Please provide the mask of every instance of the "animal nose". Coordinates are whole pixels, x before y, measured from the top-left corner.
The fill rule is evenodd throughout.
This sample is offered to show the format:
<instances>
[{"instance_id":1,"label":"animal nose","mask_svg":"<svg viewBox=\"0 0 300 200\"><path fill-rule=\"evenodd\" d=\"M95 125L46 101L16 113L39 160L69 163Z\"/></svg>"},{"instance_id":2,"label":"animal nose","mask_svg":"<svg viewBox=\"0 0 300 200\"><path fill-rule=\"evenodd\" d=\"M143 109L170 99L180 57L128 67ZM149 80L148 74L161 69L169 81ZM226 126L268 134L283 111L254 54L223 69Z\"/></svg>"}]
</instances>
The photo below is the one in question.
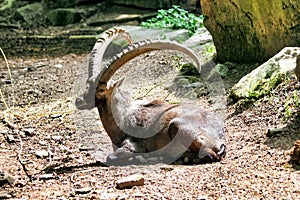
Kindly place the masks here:
<instances>
[{"instance_id":1,"label":"animal nose","mask_svg":"<svg viewBox=\"0 0 300 200\"><path fill-rule=\"evenodd\" d=\"M75 106L79 109L80 109L85 106L83 105L85 104L83 99L79 98L76 98L75 102Z\"/></svg>"},{"instance_id":2,"label":"animal nose","mask_svg":"<svg viewBox=\"0 0 300 200\"><path fill-rule=\"evenodd\" d=\"M94 107L90 105L91 103L90 104L87 102L82 98L76 98L75 103L76 108L80 110L87 109L91 109Z\"/></svg>"}]
</instances>

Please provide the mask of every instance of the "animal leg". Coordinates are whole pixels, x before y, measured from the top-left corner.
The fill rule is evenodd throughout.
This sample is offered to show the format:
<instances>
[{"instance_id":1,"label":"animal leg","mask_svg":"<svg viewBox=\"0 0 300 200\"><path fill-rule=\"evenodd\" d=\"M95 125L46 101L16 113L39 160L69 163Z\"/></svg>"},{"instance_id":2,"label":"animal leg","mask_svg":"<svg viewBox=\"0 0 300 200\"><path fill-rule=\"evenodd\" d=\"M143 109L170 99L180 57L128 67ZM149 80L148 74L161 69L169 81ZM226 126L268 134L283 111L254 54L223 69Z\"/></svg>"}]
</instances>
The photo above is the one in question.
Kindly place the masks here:
<instances>
[{"instance_id":1,"label":"animal leg","mask_svg":"<svg viewBox=\"0 0 300 200\"><path fill-rule=\"evenodd\" d=\"M142 164L139 159L135 159L138 154L139 156L139 153L144 152L144 150L139 144L134 142L129 139L127 139L122 143L121 147L116 149L114 153L110 154L107 158L107 164L112 165L119 165L138 164Z\"/></svg>"},{"instance_id":2,"label":"animal leg","mask_svg":"<svg viewBox=\"0 0 300 200\"><path fill-rule=\"evenodd\" d=\"M169 133L173 139L179 140L178 141L187 148L187 151L180 157L189 161L187 162L198 163L204 163L217 162L221 160L225 156L226 148L223 143L218 149L217 141L213 141L209 136L210 135L205 134L204 130L198 129L192 129L198 127L190 123L191 121L176 119L178 120L173 120L169 127ZM197 155L197 159L195 155Z\"/></svg>"}]
</instances>

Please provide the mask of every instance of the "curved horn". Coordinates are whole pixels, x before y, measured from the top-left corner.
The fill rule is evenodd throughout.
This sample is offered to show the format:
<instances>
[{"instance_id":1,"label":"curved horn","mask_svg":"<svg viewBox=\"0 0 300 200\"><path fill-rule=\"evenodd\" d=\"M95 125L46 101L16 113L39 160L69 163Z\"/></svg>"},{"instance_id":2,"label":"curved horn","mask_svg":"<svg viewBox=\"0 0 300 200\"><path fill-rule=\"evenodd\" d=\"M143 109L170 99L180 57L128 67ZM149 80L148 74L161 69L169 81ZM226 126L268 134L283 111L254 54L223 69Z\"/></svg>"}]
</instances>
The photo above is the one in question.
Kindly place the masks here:
<instances>
[{"instance_id":1,"label":"curved horn","mask_svg":"<svg viewBox=\"0 0 300 200\"><path fill-rule=\"evenodd\" d=\"M153 40L145 40L133 44L132 46L129 46L120 53L113 57L113 58L109 64L105 67L103 67L99 75L99 81L102 82L107 82L120 67L132 59L142 54L153 51L158 50L173 50L181 52L186 54L192 58L196 64L199 71L200 73L200 63L197 57L194 52L190 49L178 43L173 41Z\"/></svg>"},{"instance_id":2,"label":"curved horn","mask_svg":"<svg viewBox=\"0 0 300 200\"><path fill-rule=\"evenodd\" d=\"M86 88L82 95L78 98L76 98L75 104L78 109L92 109L95 105L95 103L93 99L97 85L98 81L99 74L101 71L101 65L103 57L104 54L108 46L113 40L118 38L126 40L129 44L129 46L133 44L132 40L128 32L121 28L113 28L106 31L100 35L90 54L88 69L88 78L86 82L87 83Z\"/></svg>"},{"instance_id":3,"label":"curved horn","mask_svg":"<svg viewBox=\"0 0 300 200\"><path fill-rule=\"evenodd\" d=\"M96 78L99 74L102 68L98 65L102 63L103 56L108 46L114 39L118 39L118 38L126 40L129 44L129 45L133 45L133 43L131 37L128 32L121 28L113 28L106 31L100 35L92 50L90 54L89 63L89 79L95 80Z\"/></svg>"}]
</instances>

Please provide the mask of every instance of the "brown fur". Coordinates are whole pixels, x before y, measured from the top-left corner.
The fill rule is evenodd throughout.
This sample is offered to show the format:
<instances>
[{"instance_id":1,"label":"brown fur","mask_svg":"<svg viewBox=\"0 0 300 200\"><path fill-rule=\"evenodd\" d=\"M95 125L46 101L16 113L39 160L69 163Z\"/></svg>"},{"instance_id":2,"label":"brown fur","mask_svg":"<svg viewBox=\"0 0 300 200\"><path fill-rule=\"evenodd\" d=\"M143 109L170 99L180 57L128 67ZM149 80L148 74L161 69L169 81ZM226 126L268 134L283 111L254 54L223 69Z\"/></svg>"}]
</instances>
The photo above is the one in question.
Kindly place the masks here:
<instances>
[{"instance_id":1,"label":"brown fur","mask_svg":"<svg viewBox=\"0 0 300 200\"><path fill-rule=\"evenodd\" d=\"M118 162L122 159L122 162L132 156L133 157L138 153L146 153L157 152L157 156L166 155L172 158L176 157L178 153L184 153L179 149L185 147L189 158L198 158L198 161L208 162L219 161L225 154L225 136L223 130L222 124L213 114L201 110L196 106L189 107L185 108L184 106L171 104L165 101L160 100L156 100L148 102L137 101L133 101L130 96L121 91L119 87L123 81L121 81L108 88L107 84L103 83L99 83L96 93L96 103L104 128L115 146L115 152L108 157L108 161ZM172 142L175 142L165 151L159 152ZM185 112L192 109L191 113ZM151 130L157 130L152 134ZM212 132L206 132L211 130Z\"/></svg>"}]
</instances>

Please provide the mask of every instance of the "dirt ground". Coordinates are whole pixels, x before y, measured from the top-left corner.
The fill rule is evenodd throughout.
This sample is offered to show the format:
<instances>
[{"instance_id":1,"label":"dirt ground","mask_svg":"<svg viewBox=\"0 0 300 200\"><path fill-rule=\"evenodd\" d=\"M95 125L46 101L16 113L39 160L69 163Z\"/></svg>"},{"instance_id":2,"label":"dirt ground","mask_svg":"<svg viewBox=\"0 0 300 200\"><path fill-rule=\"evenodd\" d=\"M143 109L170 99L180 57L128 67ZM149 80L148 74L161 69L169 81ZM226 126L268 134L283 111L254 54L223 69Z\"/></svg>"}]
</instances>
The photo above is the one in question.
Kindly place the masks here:
<instances>
[{"instance_id":1,"label":"dirt ground","mask_svg":"<svg viewBox=\"0 0 300 200\"><path fill-rule=\"evenodd\" d=\"M123 167L105 166L102 162L108 153L112 151L110 142L101 124L96 110L86 111L77 111L74 106L74 100L76 96L83 88L84 79L82 74L87 66L88 55L77 55L73 54L60 57L28 58L7 58L14 81L11 81L4 60L0 59L0 80L2 95L0 102L1 115L0 128L0 172L2 176L2 182L0 177L0 198L25 199L300 199L300 174L299 167L290 163L289 150L293 147L295 140L300 139L299 130L300 111L295 101L299 102L300 84L292 79L279 86L269 95L256 102L247 109L242 109L236 104L229 103L226 107L225 116L225 124L228 152L225 159L218 163L195 165L172 165L160 164L136 166L132 165ZM145 180L144 185L122 190L116 188L116 181L131 174L141 174ZM166 66L175 64L159 54L146 54L143 58L149 64L154 63ZM237 75L233 71L224 81L227 90L233 83ZM279 134L268 134L268 129L285 127ZM165 92L158 96L154 90L149 97L151 98L164 96ZM161 74L166 72L157 71L157 76L150 76L154 81ZM135 62L133 67L142 68L143 63ZM148 76L137 73L136 77L144 78ZM204 106L209 109L209 99Z\"/></svg>"}]
</instances>

